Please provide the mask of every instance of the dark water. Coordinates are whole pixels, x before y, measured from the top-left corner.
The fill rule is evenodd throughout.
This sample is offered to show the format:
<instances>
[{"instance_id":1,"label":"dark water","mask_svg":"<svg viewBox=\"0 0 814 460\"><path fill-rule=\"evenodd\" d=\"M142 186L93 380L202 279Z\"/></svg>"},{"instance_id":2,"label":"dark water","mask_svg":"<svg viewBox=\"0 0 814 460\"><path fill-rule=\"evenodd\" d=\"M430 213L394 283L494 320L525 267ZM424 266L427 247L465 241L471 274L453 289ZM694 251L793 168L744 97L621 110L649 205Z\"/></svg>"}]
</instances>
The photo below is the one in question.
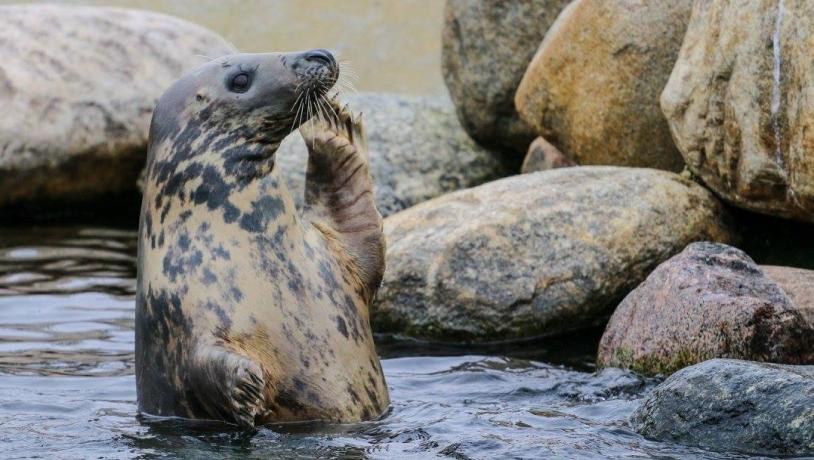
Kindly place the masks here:
<instances>
[{"instance_id":1,"label":"dark water","mask_svg":"<svg viewBox=\"0 0 814 460\"><path fill-rule=\"evenodd\" d=\"M527 345L515 350L496 347L475 350L382 340L380 349L393 403L391 413L381 421L354 425L270 427L248 435L223 428L182 422L149 423L137 419L133 370L133 311L135 232L108 229L66 228L47 230L0 230L0 459L13 458L563 458L739 458L673 445L648 441L632 432L626 421L643 396L655 383L618 370L587 373L595 337Z\"/></svg>"}]
</instances>

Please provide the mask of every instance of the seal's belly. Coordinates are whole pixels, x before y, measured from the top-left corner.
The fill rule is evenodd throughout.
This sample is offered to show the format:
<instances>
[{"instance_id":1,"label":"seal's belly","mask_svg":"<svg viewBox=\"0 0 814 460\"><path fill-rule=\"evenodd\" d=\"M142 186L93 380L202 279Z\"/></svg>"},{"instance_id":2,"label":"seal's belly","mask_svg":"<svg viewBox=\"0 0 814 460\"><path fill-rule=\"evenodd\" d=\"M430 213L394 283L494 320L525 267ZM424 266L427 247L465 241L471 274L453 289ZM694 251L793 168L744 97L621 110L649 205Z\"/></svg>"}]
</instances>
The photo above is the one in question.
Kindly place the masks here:
<instances>
[{"instance_id":1,"label":"seal's belly","mask_svg":"<svg viewBox=\"0 0 814 460\"><path fill-rule=\"evenodd\" d=\"M272 234L218 233L208 221L173 232L164 231L164 244L149 248L142 256L142 288L156 299L166 292L180 307L150 304L144 306L154 317L151 322L169 324L170 333L151 336L147 362L153 362L155 376L171 376L180 356L192 354L201 343L212 344L245 355L263 368L271 420L349 420L374 418L387 404L386 390L370 332L367 307L360 294L355 291L348 271L319 235L297 227L280 227ZM186 385L183 376L177 376L163 386L176 389ZM160 312L162 307L173 311Z\"/></svg>"}]
</instances>

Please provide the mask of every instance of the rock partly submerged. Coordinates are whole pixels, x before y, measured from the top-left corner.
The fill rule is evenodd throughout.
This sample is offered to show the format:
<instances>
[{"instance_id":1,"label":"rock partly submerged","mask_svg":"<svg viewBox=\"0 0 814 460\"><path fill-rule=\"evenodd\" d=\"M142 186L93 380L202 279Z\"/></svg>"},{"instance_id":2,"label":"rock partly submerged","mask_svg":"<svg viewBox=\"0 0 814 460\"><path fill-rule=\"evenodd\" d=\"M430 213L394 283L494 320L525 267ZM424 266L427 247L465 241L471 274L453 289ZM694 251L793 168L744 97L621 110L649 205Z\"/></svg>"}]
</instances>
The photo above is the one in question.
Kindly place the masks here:
<instances>
[{"instance_id":1,"label":"rock partly submerged","mask_svg":"<svg viewBox=\"0 0 814 460\"><path fill-rule=\"evenodd\" d=\"M684 251L657 267L616 309L600 342L598 360L599 366L628 368L644 374L670 374L684 367L713 358L731 358L794 364L814 363L814 329L780 286L771 279L741 250L721 244L703 242L689 245Z\"/></svg>"},{"instance_id":2,"label":"rock partly submerged","mask_svg":"<svg viewBox=\"0 0 814 460\"><path fill-rule=\"evenodd\" d=\"M503 150L518 163L524 151L535 136L531 127L518 116L513 103L514 94L526 68L549 27L570 0L490 0L486 1L448 0L446 4L445 19L442 36L442 69L445 82L455 104L463 126L472 137L484 145Z\"/></svg>"},{"instance_id":3,"label":"rock partly submerged","mask_svg":"<svg viewBox=\"0 0 814 460\"><path fill-rule=\"evenodd\" d=\"M719 451L771 456L814 456L814 366L792 366L723 359L714 359L684 369L674 374L650 393L633 415L631 421L635 429L644 436L664 441L697 446Z\"/></svg>"},{"instance_id":4,"label":"rock partly submerged","mask_svg":"<svg viewBox=\"0 0 814 460\"><path fill-rule=\"evenodd\" d=\"M811 49L814 44L814 1L765 1L709 0L695 2L692 16L678 60L661 97L661 104L676 142L689 168L720 196L734 205L761 213L814 222L814 156L811 151L814 140L814 109L808 98L814 89L814 62L811 58Z\"/></svg>"},{"instance_id":5,"label":"rock partly submerged","mask_svg":"<svg viewBox=\"0 0 814 460\"><path fill-rule=\"evenodd\" d=\"M6 115L0 118L0 206L32 202L43 203L100 200L107 194L136 190L136 180L145 160L148 129L154 105L167 86L186 71L220 55L234 53L234 48L215 33L177 18L149 12L116 8L48 5L0 6L0 99Z\"/></svg>"},{"instance_id":6,"label":"rock partly submerged","mask_svg":"<svg viewBox=\"0 0 814 460\"><path fill-rule=\"evenodd\" d=\"M619 0L576 0L565 9L550 29L525 73L517 91L515 102L521 117L568 157L583 165L607 165L649 167L677 171L683 169L683 160L675 146L659 105L659 96L673 68L690 15L692 0L661 1Z\"/></svg>"},{"instance_id":7,"label":"rock partly submerged","mask_svg":"<svg viewBox=\"0 0 814 460\"><path fill-rule=\"evenodd\" d=\"M733 237L722 205L704 188L678 175L657 170L607 167L573 167L516 176L437 198L385 219L385 229L388 241L387 271L372 313L375 329L384 332L395 332L438 341L493 341L562 334L603 322L621 297L643 280L653 268L695 240L731 241Z\"/></svg>"},{"instance_id":8,"label":"rock partly submerged","mask_svg":"<svg viewBox=\"0 0 814 460\"><path fill-rule=\"evenodd\" d=\"M385 216L447 192L474 186L507 175L508 169L497 155L473 142L461 127L448 97L419 97L380 93L357 93L343 98L355 112L362 112L368 139L370 170L374 184L374 191L379 211ZM307 149L300 135L295 133L285 140L276 155L276 161L298 203L302 201L307 160Z\"/></svg>"}]
</instances>

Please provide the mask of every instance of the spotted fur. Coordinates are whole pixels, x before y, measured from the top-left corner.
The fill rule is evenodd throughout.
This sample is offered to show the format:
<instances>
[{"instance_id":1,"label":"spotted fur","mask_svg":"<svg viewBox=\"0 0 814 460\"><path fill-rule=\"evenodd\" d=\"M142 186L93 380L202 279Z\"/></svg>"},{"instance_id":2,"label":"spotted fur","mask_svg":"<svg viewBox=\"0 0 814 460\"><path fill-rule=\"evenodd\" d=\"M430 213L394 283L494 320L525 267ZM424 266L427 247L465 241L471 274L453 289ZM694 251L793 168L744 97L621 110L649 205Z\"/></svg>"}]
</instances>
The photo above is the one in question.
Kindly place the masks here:
<instances>
[{"instance_id":1,"label":"spotted fur","mask_svg":"<svg viewBox=\"0 0 814 460\"><path fill-rule=\"evenodd\" d=\"M139 270L136 319L136 375L140 411L154 415L223 420L246 427L264 423L313 420L352 422L377 418L389 405L389 398L369 326L369 305L384 271L382 221L373 201L361 120L335 105L299 129L309 146L306 209L300 215L274 165L274 152L296 123L293 108L303 78L334 79L300 54L293 54L239 55L215 61L179 80L162 98L154 114L139 241ZM222 86L237 69L250 69L258 87L253 93L231 94Z\"/></svg>"}]
</instances>

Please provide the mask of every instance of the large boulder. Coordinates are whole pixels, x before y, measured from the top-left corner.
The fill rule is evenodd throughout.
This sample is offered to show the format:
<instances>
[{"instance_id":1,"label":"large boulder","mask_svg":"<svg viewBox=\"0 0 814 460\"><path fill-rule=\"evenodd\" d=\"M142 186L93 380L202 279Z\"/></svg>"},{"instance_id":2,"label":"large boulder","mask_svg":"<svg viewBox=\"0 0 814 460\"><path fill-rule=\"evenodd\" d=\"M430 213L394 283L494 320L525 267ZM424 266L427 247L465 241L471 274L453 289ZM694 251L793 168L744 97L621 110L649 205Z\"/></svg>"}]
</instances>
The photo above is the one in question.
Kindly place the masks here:
<instances>
[{"instance_id":1,"label":"large boulder","mask_svg":"<svg viewBox=\"0 0 814 460\"><path fill-rule=\"evenodd\" d=\"M0 118L0 206L25 202L49 202L99 199L109 193L135 191L136 179L145 159L148 129L154 105L167 86L189 69L204 63L207 59L234 52L234 48L216 34L196 25L166 15L126 9L49 5L0 6L0 103L6 114Z\"/></svg>"},{"instance_id":2,"label":"large boulder","mask_svg":"<svg viewBox=\"0 0 814 460\"><path fill-rule=\"evenodd\" d=\"M684 369L674 374L650 393L634 413L631 420L635 429L644 436L668 442L698 446L714 450L765 456L814 456L814 366L789 366L733 360L713 359Z\"/></svg>"},{"instance_id":3,"label":"large boulder","mask_svg":"<svg viewBox=\"0 0 814 460\"><path fill-rule=\"evenodd\" d=\"M466 135L456 117L452 104L447 97L419 97L377 93L359 93L344 98L355 112L362 112L368 139L370 169L374 184L374 191L379 210L385 216L447 192L476 185L508 174L508 170L494 153L479 146ZM298 203L302 202L307 158L307 149L301 137L296 133L285 140L276 154L276 160Z\"/></svg>"},{"instance_id":4,"label":"large boulder","mask_svg":"<svg viewBox=\"0 0 814 460\"><path fill-rule=\"evenodd\" d=\"M705 242L690 245L682 252L656 268L639 287L632 291L616 309L600 342L598 360L599 366L629 368L644 374L669 374L687 366L713 358L732 358L795 364L814 363L814 330L780 287L773 281L741 250L721 244Z\"/></svg>"},{"instance_id":5,"label":"large boulder","mask_svg":"<svg viewBox=\"0 0 814 460\"><path fill-rule=\"evenodd\" d=\"M492 341L560 334L604 322L617 301L636 285L656 266L695 240L731 241L732 237L722 206L706 189L675 174L656 170L607 167L571 167L516 176L436 198L385 219L388 247L386 257L388 267L372 313L374 329L384 332L396 332L439 341Z\"/></svg>"},{"instance_id":6,"label":"large boulder","mask_svg":"<svg viewBox=\"0 0 814 460\"><path fill-rule=\"evenodd\" d=\"M518 117L513 101L514 94L526 68L548 29L562 9L571 0L489 0L485 1L447 0L442 38L442 69L445 82L455 104L459 118L469 134L484 145L503 150L519 162L524 151L535 136L532 128Z\"/></svg>"},{"instance_id":7,"label":"large boulder","mask_svg":"<svg viewBox=\"0 0 814 460\"><path fill-rule=\"evenodd\" d=\"M814 86L814 62L811 58L811 50L814 45L814 2L798 1L785 2L771 1L703 0L695 3L691 20L678 60L661 97L661 104L676 142L689 168L720 196L734 205L758 212L814 222L814 107L809 102Z\"/></svg>"},{"instance_id":8,"label":"large boulder","mask_svg":"<svg viewBox=\"0 0 814 460\"><path fill-rule=\"evenodd\" d=\"M678 53L690 14L692 0L658 1L626 0L576 0L565 9L550 29L528 68L517 90L515 102L521 117L568 157L583 165L595 164L648 167L677 171L683 169L683 160L675 146L659 106L659 96L669 76Z\"/></svg>"},{"instance_id":9,"label":"large boulder","mask_svg":"<svg viewBox=\"0 0 814 460\"><path fill-rule=\"evenodd\" d=\"M813 331L814 329L814 271L810 270L791 267L777 266L762 266L761 268L768 277L779 285L789 298L794 306L808 322Z\"/></svg>"}]
</instances>

